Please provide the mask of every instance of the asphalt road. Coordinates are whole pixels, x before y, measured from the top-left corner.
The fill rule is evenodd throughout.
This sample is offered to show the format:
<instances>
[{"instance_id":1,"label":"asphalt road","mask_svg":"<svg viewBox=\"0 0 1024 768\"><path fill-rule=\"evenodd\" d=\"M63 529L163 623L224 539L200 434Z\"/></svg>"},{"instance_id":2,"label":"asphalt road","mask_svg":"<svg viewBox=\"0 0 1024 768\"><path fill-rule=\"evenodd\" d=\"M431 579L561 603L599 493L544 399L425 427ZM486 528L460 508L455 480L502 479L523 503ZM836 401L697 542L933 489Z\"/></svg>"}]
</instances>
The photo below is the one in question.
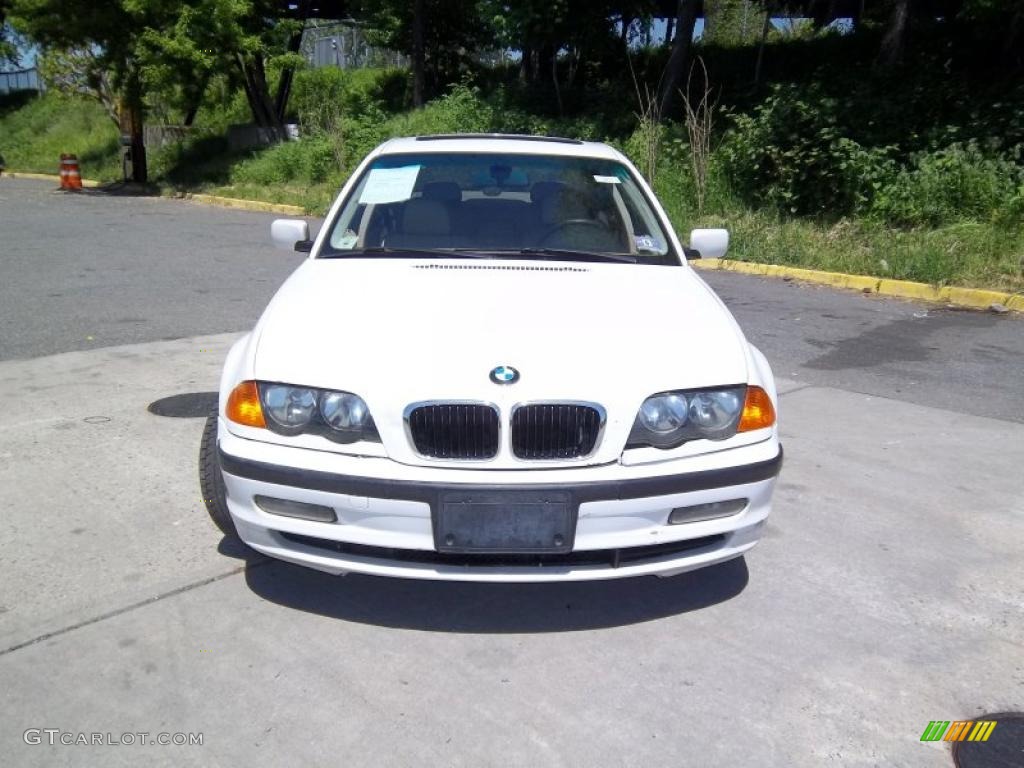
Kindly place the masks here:
<instances>
[{"instance_id":1,"label":"asphalt road","mask_svg":"<svg viewBox=\"0 0 1024 768\"><path fill-rule=\"evenodd\" d=\"M0 360L250 329L276 289L303 257L271 249L269 241L270 214L247 213L161 199L111 198L95 192L74 196L55 194L46 182L0 179L0 247L3 257L0 285ZM1024 318L960 311L779 280L716 272L702 274L728 304L752 341L764 351L779 376L973 414L1024 421Z\"/></svg>"},{"instance_id":2,"label":"asphalt road","mask_svg":"<svg viewBox=\"0 0 1024 768\"><path fill-rule=\"evenodd\" d=\"M302 256L271 249L268 230L274 215L236 211L159 198L115 197L89 190L79 194L58 193L49 182L0 178L0 251L3 255L0 289L0 359L27 358L68 351L187 337L250 328L281 282L301 261Z\"/></svg>"},{"instance_id":3,"label":"asphalt road","mask_svg":"<svg viewBox=\"0 0 1024 768\"><path fill-rule=\"evenodd\" d=\"M203 513L195 467L202 413L210 406L225 351L300 258L269 249L266 216L206 208L176 201L52 195L45 184L0 179L0 462L0 754L5 765L346 765L950 766L948 744L919 742L926 723L1024 709L1021 543L1024 539L1023 321L728 274L707 275L777 370L786 457L766 538L746 558L676 578L565 585L457 585L326 575L245 555L217 534ZM47 745L44 728L124 742L123 734L149 733L133 745ZM150 745L160 733L203 733L202 746ZM43 744L26 743L25 729L39 729Z\"/></svg>"}]
</instances>

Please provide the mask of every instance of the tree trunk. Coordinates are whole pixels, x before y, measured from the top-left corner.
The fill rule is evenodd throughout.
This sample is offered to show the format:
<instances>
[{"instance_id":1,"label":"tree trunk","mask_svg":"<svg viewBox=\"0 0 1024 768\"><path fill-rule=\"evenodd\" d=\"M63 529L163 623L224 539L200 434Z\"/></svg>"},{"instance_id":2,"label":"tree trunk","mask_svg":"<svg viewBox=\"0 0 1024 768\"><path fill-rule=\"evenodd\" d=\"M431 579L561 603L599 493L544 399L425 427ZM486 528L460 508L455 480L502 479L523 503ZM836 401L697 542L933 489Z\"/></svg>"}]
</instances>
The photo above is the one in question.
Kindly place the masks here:
<instances>
[{"instance_id":1,"label":"tree trunk","mask_svg":"<svg viewBox=\"0 0 1024 768\"><path fill-rule=\"evenodd\" d=\"M203 76L197 83L195 87L190 90L190 97L187 103L186 113L183 120L184 127L190 127L193 123L206 91L209 80L209 76Z\"/></svg>"},{"instance_id":2,"label":"tree trunk","mask_svg":"<svg viewBox=\"0 0 1024 768\"><path fill-rule=\"evenodd\" d=\"M530 65L532 57L532 47L523 44L522 49L522 56L520 64L519 78L521 82L525 83L531 81L531 69Z\"/></svg>"},{"instance_id":3,"label":"tree trunk","mask_svg":"<svg viewBox=\"0 0 1024 768\"><path fill-rule=\"evenodd\" d=\"M131 144L132 160L132 181L142 184L148 182L148 166L144 138L144 118L141 104L134 104L131 109L132 119Z\"/></svg>"},{"instance_id":4,"label":"tree trunk","mask_svg":"<svg viewBox=\"0 0 1024 768\"><path fill-rule=\"evenodd\" d=\"M895 0L888 27L881 44L878 59L879 64L886 67L891 67L902 63L906 46L906 40L913 0Z\"/></svg>"},{"instance_id":5,"label":"tree trunk","mask_svg":"<svg viewBox=\"0 0 1024 768\"><path fill-rule=\"evenodd\" d=\"M147 161L144 140L144 116L142 83L136 67L129 63L128 71L124 84L123 97L119 116L122 136L127 137L130 149L132 166L131 181L144 184L148 179Z\"/></svg>"},{"instance_id":6,"label":"tree trunk","mask_svg":"<svg viewBox=\"0 0 1024 768\"><path fill-rule=\"evenodd\" d=\"M1003 65L1013 71L1022 67L1022 48L1024 44L1024 10L1018 7L1006 29L1001 57Z\"/></svg>"},{"instance_id":7,"label":"tree trunk","mask_svg":"<svg viewBox=\"0 0 1024 768\"><path fill-rule=\"evenodd\" d=\"M666 47L670 45L672 41L675 18L671 17L667 19L665 38L664 43Z\"/></svg>"},{"instance_id":8,"label":"tree trunk","mask_svg":"<svg viewBox=\"0 0 1024 768\"><path fill-rule=\"evenodd\" d=\"M551 43L544 43L537 51L534 66L534 76L535 82L542 83L542 78L546 77L545 73L551 73L552 60L556 58L553 47Z\"/></svg>"},{"instance_id":9,"label":"tree trunk","mask_svg":"<svg viewBox=\"0 0 1024 768\"><path fill-rule=\"evenodd\" d=\"M126 94L120 105L119 114L119 129L129 149L131 161L131 175L124 180L139 183L145 183L148 178L146 153L143 137L143 130L144 120L141 102L130 93Z\"/></svg>"},{"instance_id":10,"label":"tree trunk","mask_svg":"<svg viewBox=\"0 0 1024 768\"><path fill-rule=\"evenodd\" d=\"M658 98L659 110L659 115L665 115L678 88L683 79L690 50L696 20L697 0L678 0L678 8L676 20L676 33L668 63L662 77L660 93Z\"/></svg>"},{"instance_id":11,"label":"tree trunk","mask_svg":"<svg viewBox=\"0 0 1024 768\"><path fill-rule=\"evenodd\" d=\"M277 115L274 104L270 96L262 57L258 55L248 60L239 53L236 60L242 72L244 80L243 84L249 106L256 126L270 130L274 139L279 139L283 134L283 126Z\"/></svg>"},{"instance_id":12,"label":"tree trunk","mask_svg":"<svg viewBox=\"0 0 1024 768\"><path fill-rule=\"evenodd\" d=\"M295 68L290 66L284 68L280 74L275 100L275 111L277 122L283 125L285 120ZM288 48L289 53L299 53L303 33L300 31L290 37Z\"/></svg>"},{"instance_id":13,"label":"tree trunk","mask_svg":"<svg viewBox=\"0 0 1024 768\"><path fill-rule=\"evenodd\" d=\"M759 88L761 80L763 57L767 36L770 28L771 12L771 6L766 2L764 10L765 14L761 33L756 61L754 77L754 88L755 92Z\"/></svg>"},{"instance_id":14,"label":"tree trunk","mask_svg":"<svg viewBox=\"0 0 1024 768\"><path fill-rule=\"evenodd\" d=\"M634 18L624 15L623 15L621 20L622 28L620 32L620 44L624 46L628 46L628 34Z\"/></svg>"},{"instance_id":15,"label":"tree trunk","mask_svg":"<svg viewBox=\"0 0 1024 768\"><path fill-rule=\"evenodd\" d=\"M563 117L564 110L558 76L558 61L557 50L551 55L551 74L558 110L559 117Z\"/></svg>"},{"instance_id":16,"label":"tree trunk","mask_svg":"<svg viewBox=\"0 0 1024 768\"><path fill-rule=\"evenodd\" d=\"M579 47L570 47L568 61L568 73L566 83L567 88L572 89L576 82L576 76L580 69L580 64L582 60L582 53Z\"/></svg>"},{"instance_id":17,"label":"tree trunk","mask_svg":"<svg viewBox=\"0 0 1024 768\"><path fill-rule=\"evenodd\" d=\"M413 104L416 108L422 107L424 103L425 60L424 31L424 0L415 0L413 15Z\"/></svg>"}]
</instances>

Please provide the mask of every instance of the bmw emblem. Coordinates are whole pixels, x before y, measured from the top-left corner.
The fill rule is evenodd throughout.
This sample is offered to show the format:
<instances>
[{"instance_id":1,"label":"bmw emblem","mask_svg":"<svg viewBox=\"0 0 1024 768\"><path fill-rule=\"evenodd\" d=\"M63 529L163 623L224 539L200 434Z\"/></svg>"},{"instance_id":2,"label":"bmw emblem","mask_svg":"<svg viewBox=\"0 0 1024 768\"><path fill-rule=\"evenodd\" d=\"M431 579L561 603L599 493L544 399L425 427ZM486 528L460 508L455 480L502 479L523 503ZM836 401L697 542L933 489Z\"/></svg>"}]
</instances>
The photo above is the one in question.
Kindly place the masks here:
<instances>
[{"instance_id":1,"label":"bmw emblem","mask_svg":"<svg viewBox=\"0 0 1024 768\"><path fill-rule=\"evenodd\" d=\"M507 385L512 384L519 380L520 376L519 371L511 366L506 366L502 365L495 368L490 372L489 377L493 383L501 385Z\"/></svg>"}]
</instances>

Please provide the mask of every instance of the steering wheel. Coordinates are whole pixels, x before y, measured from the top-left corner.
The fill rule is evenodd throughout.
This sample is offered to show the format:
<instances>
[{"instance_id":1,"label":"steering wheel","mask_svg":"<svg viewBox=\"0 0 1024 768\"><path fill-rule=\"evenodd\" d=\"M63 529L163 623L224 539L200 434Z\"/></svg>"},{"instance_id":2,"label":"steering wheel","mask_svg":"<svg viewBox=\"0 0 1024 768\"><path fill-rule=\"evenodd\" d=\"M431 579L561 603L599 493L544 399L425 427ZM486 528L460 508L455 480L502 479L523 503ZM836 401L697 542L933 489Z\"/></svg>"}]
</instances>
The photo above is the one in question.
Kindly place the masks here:
<instances>
[{"instance_id":1,"label":"steering wheel","mask_svg":"<svg viewBox=\"0 0 1024 768\"><path fill-rule=\"evenodd\" d=\"M538 244L542 247L546 247L552 239L559 235L563 234L565 230L576 227L582 227L594 230L600 230L602 234L608 234L604 225L591 219L575 218L577 219L568 219L556 225L547 232Z\"/></svg>"}]
</instances>

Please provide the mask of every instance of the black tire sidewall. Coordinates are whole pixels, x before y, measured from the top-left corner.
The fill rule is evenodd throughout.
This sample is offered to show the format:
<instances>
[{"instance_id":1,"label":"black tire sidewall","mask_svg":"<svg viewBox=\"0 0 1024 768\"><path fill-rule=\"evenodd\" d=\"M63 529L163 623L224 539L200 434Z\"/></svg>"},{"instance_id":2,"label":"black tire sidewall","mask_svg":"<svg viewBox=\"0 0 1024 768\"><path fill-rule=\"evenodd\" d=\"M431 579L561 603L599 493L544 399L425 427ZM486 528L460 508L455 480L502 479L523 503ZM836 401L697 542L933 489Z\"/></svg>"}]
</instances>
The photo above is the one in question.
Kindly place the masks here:
<instances>
[{"instance_id":1,"label":"black tire sidewall","mask_svg":"<svg viewBox=\"0 0 1024 768\"><path fill-rule=\"evenodd\" d=\"M237 532L227 507L225 485L218 458L217 439L218 413L215 409L206 419L201 441L199 459L199 480L204 504L211 519L220 531L228 536L237 537Z\"/></svg>"}]
</instances>

